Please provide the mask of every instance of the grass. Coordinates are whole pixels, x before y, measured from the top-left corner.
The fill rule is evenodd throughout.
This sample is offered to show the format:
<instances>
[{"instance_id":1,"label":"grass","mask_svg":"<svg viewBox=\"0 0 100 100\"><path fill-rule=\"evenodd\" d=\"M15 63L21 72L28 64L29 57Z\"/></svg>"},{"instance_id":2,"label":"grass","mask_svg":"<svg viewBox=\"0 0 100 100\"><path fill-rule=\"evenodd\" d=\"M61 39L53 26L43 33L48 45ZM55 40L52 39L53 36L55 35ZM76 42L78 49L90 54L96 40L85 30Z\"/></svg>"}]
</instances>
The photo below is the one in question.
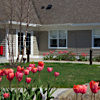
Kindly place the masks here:
<instances>
[{"instance_id":1,"label":"grass","mask_svg":"<svg viewBox=\"0 0 100 100\"><path fill-rule=\"evenodd\" d=\"M42 83L44 87L45 86L46 86L48 82L54 87L65 88L72 88L74 84L84 84L90 82L92 80L100 80L100 67L99 69L98 65L94 65L80 64L63 63L45 63L45 67L43 71L40 72L41 85ZM36 81L31 83L34 87L39 84L38 79L38 73L33 74L31 71L29 75L27 76L30 77L31 77L33 81L35 79ZM25 79L25 76L24 76L22 81L21 81L19 85L18 84L16 80L16 77L12 82L12 87L21 87L23 86L25 82L24 83ZM6 79L4 75L2 82L0 84L2 87L8 87L9 85L9 81L7 80ZM54 73L55 71L60 73L60 76L58 76L56 82L55 80ZM49 73L48 73L46 69L48 67L53 67L53 72ZM27 66L29 65L27 62L26 64L22 64L22 66ZM16 71L16 68L13 69ZM1 69L3 68L1 67L0 67ZM37 63L36 64L37 66Z\"/></svg>"}]
</instances>

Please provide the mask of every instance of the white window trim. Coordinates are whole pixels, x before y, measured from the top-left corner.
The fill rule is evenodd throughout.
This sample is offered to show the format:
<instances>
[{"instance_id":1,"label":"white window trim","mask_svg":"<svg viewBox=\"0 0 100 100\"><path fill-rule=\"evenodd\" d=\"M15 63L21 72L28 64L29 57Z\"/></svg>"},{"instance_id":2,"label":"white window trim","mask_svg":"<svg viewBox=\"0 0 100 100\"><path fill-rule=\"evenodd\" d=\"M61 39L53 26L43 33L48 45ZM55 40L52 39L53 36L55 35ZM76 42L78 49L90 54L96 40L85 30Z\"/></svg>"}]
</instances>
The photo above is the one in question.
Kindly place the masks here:
<instances>
[{"instance_id":1,"label":"white window trim","mask_svg":"<svg viewBox=\"0 0 100 100\"><path fill-rule=\"evenodd\" d=\"M100 49L100 47L94 47L94 35L95 29L93 29L92 32L92 49Z\"/></svg>"},{"instance_id":2,"label":"white window trim","mask_svg":"<svg viewBox=\"0 0 100 100\"><path fill-rule=\"evenodd\" d=\"M67 48L68 44L67 46L68 42L68 34L67 30L65 30L66 32L66 47L50 47L50 31L48 31L48 48L51 49L67 49L68 47ZM58 36L57 34L57 45L59 45L59 41ZM56 30L58 35L59 31L58 33L59 30Z\"/></svg>"},{"instance_id":3,"label":"white window trim","mask_svg":"<svg viewBox=\"0 0 100 100\"><path fill-rule=\"evenodd\" d=\"M34 52L33 49L34 45L33 40L33 33L34 35L33 31L28 31L31 35L31 52L30 57L32 58L34 54L32 53ZM16 30L16 58L18 55L18 32L21 32L18 30ZM24 50L24 57L27 57L26 52L26 50ZM23 38L25 38L25 31L22 31L24 34ZM19 59L21 56L23 55L19 55Z\"/></svg>"}]
</instances>

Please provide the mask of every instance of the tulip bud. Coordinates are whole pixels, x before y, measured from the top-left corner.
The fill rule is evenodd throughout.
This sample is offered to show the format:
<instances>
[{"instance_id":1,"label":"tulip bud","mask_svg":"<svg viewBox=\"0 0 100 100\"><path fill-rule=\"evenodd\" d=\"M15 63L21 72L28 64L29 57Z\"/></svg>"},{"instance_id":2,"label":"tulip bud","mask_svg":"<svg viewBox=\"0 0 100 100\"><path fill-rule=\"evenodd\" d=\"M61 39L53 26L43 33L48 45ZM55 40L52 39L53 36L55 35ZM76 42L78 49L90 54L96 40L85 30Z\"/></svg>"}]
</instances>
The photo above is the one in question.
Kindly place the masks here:
<instances>
[{"instance_id":1,"label":"tulip bud","mask_svg":"<svg viewBox=\"0 0 100 100\"><path fill-rule=\"evenodd\" d=\"M28 84L31 82L31 78L30 77L28 78L27 76L26 81Z\"/></svg>"},{"instance_id":2,"label":"tulip bud","mask_svg":"<svg viewBox=\"0 0 100 100\"><path fill-rule=\"evenodd\" d=\"M4 98L9 98L9 93L5 93L3 94Z\"/></svg>"}]
</instances>

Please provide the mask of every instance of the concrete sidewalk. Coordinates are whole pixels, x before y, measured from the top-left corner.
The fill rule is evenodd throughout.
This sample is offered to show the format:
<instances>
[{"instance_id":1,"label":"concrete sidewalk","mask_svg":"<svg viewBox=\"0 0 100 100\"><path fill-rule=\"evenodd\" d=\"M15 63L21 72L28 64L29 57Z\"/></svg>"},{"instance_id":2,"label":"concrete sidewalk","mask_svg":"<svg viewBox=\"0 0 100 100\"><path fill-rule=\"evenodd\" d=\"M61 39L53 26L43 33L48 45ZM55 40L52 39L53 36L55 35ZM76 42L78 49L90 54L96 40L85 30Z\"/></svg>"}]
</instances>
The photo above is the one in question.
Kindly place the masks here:
<instances>
[{"instance_id":1,"label":"concrete sidewalk","mask_svg":"<svg viewBox=\"0 0 100 100\"><path fill-rule=\"evenodd\" d=\"M58 88L54 93L52 96L54 96L54 100L59 100L59 99L62 95L65 96L63 95L66 91L67 92L71 90L71 88Z\"/></svg>"},{"instance_id":2,"label":"concrete sidewalk","mask_svg":"<svg viewBox=\"0 0 100 100\"><path fill-rule=\"evenodd\" d=\"M44 62L49 63L72 63L85 64L89 64L89 61L60 61L48 60L44 60ZM100 62L93 62L93 64L100 65Z\"/></svg>"}]
</instances>

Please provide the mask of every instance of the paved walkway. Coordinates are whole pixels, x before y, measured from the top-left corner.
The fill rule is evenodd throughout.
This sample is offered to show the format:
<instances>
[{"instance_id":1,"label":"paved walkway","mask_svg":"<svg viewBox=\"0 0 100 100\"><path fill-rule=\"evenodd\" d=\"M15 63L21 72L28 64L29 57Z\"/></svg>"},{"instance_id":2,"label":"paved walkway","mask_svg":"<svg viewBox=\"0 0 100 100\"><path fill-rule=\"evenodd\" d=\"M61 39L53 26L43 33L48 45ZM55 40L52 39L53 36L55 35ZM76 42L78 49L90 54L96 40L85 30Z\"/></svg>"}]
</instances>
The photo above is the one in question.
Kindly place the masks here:
<instances>
[{"instance_id":1,"label":"paved walkway","mask_svg":"<svg viewBox=\"0 0 100 100\"><path fill-rule=\"evenodd\" d=\"M66 92L70 91L72 89L70 88L58 88L54 93L52 96L54 96L54 100L59 100L59 97L62 95Z\"/></svg>"},{"instance_id":2,"label":"paved walkway","mask_svg":"<svg viewBox=\"0 0 100 100\"><path fill-rule=\"evenodd\" d=\"M89 64L89 61L60 61L48 60L44 60L44 62L50 63L48 62L53 63L74 63L85 64ZM100 65L100 62L93 62L93 64Z\"/></svg>"}]
</instances>

